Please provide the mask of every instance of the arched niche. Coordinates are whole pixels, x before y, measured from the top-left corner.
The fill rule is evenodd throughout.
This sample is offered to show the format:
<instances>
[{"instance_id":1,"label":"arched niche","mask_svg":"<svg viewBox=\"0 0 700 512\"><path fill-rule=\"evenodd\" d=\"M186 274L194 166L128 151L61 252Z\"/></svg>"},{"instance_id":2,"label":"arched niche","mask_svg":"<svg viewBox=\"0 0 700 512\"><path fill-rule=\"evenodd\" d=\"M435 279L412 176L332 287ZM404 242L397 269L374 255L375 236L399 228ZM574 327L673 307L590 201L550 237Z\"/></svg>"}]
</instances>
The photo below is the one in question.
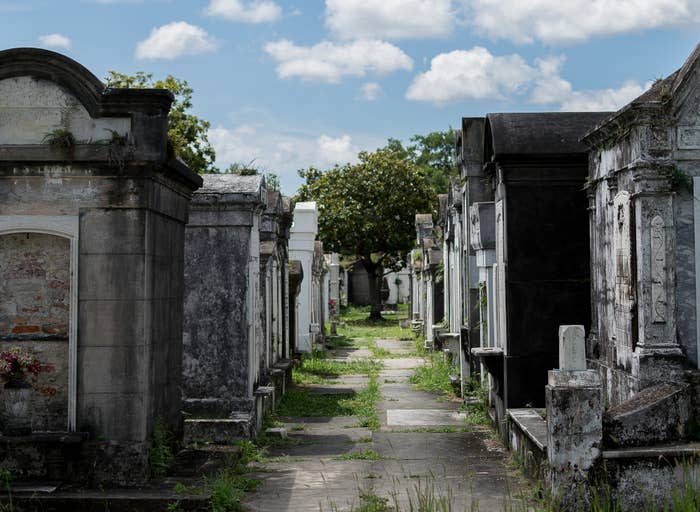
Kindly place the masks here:
<instances>
[{"instance_id":1,"label":"arched niche","mask_svg":"<svg viewBox=\"0 0 700 512\"><path fill-rule=\"evenodd\" d=\"M4 345L15 345L38 349L44 357L58 357L64 352L65 361L41 361L53 363L60 376L47 374L43 377L48 381L39 382L37 406L46 406L54 390L58 396L57 401L65 400L66 413L64 425L57 424L56 408L50 407L38 417L38 429L76 431L77 373L78 268L78 248L79 222L77 216L29 216L0 216L0 273L14 276L14 283L3 274L5 310L16 314L12 323L5 322L0 328L0 338ZM65 350L58 345L62 340L68 343ZM65 315L61 310L66 307ZM65 382L59 382L65 376Z\"/></svg>"}]
</instances>

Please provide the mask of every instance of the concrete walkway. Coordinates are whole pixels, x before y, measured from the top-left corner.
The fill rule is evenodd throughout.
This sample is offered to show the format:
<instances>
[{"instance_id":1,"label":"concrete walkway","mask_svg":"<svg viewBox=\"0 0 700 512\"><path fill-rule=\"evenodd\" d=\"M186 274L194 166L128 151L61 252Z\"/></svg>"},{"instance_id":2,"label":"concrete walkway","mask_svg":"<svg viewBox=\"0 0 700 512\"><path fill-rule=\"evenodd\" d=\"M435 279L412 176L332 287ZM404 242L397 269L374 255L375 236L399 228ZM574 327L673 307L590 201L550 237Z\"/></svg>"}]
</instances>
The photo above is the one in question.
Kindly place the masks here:
<instances>
[{"instance_id":1,"label":"concrete walkway","mask_svg":"<svg viewBox=\"0 0 700 512\"><path fill-rule=\"evenodd\" d=\"M247 496L246 505L250 510L264 512L297 511L358 511L362 501L367 510L394 510L397 503L401 511L418 510L419 499L436 501L419 510L453 511L501 511L509 501L510 510L524 510L517 499L521 490L521 481L516 472L508 468L506 451L487 427L470 427L466 423L464 414L459 412L460 401L446 401L434 394L414 390L408 380L416 366L423 364L423 359L410 357L411 343L379 339L377 345L391 351L395 357L383 360L385 367L378 375L382 399L378 404L380 427L376 432L356 426L359 418L349 416L316 418L290 417L282 418L290 439L289 445L271 449L268 454L272 458L250 477L262 480L262 486ZM336 384L313 386L315 393L337 393L339 388L344 392L362 390L368 378L359 376L341 376ZM378 460L358 460L352 453L360 453ZM381 508L384 499L389 507ZM343 357L339 351L332 357Z\"/></svg>"}]
</instances>

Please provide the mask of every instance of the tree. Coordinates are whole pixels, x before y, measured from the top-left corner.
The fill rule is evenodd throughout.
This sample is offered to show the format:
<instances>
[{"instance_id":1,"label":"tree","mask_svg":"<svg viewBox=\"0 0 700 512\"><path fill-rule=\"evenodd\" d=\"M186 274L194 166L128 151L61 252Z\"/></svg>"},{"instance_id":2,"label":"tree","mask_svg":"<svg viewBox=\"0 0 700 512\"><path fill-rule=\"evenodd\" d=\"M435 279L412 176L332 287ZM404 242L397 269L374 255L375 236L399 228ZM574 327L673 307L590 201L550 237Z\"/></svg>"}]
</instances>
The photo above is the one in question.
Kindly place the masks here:
<instances>
[{"instance_id":1,"label":"tree","mask_svg":"<svg viewBox=\"0 0 700 512\"><path fill-rule=\"evenodd\" d=\"M408 159L422 169L426 181L436 194L446 193L450 177L458 174L458 169L454 162L455 140L455 134L453 128L447 130L432 132L426 135L415 135L409 139L409 146L404 146L398 139L389 139L385 148L404 158Z\"/></svg>"},{"instance_id":2,"label":"tree","mask_svg":"<svg viewBox=\"0 0 700 512\"><path fill-rule=\"evenodd\" d=\"M327 249L357 258L366 270L369 277L369 289L372 300L370 319L376 320L381 318L381 287L385 269L396 270L402 266L402 257L413 247L415 236L415 213L429 211L433 195L419 167L390 149L380 149L373 153L363 152L359 153L359 163L339 166L325 172L312 168L298 172L305 180L296 199L302 201L315 200L319 209L319 236Z\"/></svg>"},{"instance_id":3,"label":"tree","mask_svg":"<svg viewBox=\"0 0 700 512\"><path fill-rule=\"evenodd\" d=\"M122 88L153 88L166 89L173 93L175 98L168 116L168 140L175 154L179 157L194 171L200 173L214 172L215 151L208 140L208 131L211 124L189 112L192 107L192 99L193 89L189 86L187 81L179 79L169 75L163 80L152 81L152 75L142 72L138 72L134 75L129 75L110 70L106 79L107 87Z\"/></svg>"}]
</instances>

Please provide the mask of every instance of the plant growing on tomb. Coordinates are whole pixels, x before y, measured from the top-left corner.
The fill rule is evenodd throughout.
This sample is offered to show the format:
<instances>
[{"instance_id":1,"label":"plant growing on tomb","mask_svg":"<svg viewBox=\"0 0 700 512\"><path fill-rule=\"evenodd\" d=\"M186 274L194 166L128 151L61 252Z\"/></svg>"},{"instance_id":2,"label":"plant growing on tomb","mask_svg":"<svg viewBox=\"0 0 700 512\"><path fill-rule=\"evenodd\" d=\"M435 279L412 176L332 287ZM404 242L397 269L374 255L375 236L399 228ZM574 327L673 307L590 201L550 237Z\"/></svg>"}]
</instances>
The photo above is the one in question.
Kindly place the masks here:
<instances>
[{"instance_id":1,"label":"plant growing on tomb","mask_svg":"<svg viewBox=\"0 0 700 512\"><path fill-rule=\"evenodd\" d=\"M172 441L172 437L163 423L162 419L157 419L154 425L152 442L149 454L149 460L152 472L154 476L162 476L166 474L174 459L173 452L171 448Z\"/></svg>"},{"instance_id":2,"label":"plant growing on tomb","mask_svg":"<svg viewBox=\"0 0 700 512\"><path fill-rule=\"evenodd\" d=\"M73 134L69 131L63 128L57 128L44 135L43 141L54 147L64 151L71 151L74 147L76 143L76 140Z\"/></svg>"}]
</instances>

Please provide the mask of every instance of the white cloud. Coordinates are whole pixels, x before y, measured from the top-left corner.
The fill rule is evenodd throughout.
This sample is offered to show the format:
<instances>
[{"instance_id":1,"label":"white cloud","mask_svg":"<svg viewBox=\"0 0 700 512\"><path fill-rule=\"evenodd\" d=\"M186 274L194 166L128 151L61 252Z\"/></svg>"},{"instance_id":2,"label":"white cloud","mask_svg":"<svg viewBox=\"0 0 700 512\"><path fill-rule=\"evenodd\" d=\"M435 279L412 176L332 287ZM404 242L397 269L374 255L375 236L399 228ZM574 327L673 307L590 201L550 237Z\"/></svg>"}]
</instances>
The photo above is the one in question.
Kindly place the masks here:
<instances>
[{"instance_id":1,"label":"white cloud","mask_svg":"<svg viewBox=\"0 0 700 512\"><path fill-rule=\"evenodd\" d=\"M71 46L71 41L68 37L58 33L54 33L52 34L43 35L38 38L39 42L43 46L57 48L69 49Z\"/></svg>"},{"instance_id":2,"label":"white cloud","mask_svg":"<svg viewBox=\"0 0 700 512\"><path fill-rule=\"evenodd\" d=\"M280 78L298 77L305 81L312 81L330 83L338 83L345 76L364 76L370 72L381 75L400 70L411 70L413 65L412 59L399 48L387 42L374 40L365 40L342 44L324 41L313 46L298 46L287 39L266 44L264 48L267 53L278 62L277 73Z\"/></svg>"},{"instance_id":3,"label":"white cloud","mask_svg":"<svg viewBox=\"0 0 700 512\"><path fill-rule=\"evenodd\" d=\"M641 94L651 86L651 81L643 86L634 81L627 81L621 87L590 90L574 90L572 84L559 75L560 68L564 61L563 57L537 60L539 75L535 82L535 86L530 97L530 102L538 104L559 104L560 110L565 111L613 111L620 108Z\"/></svg>"},{"instance_id":4,"label":"white cloud","mask_svg":"<svg viewBox=\"0 0 700 512\"><path fill-rule=\"evenodd\" d=\"M204 13L209 16L220 16L228 20L249 23L265 23L277 21L282 15L282 11L281 7L271 0L259 0L244 2L240 0L211 0Z\"/></svg>"},{"instance_id":5,"label":"white cloud","mask_svg":"<svg viewBox=\"0 0 700 512\"><path fill-rule=\"evenodd\" d=\"M345 134L336 137L326 133L314 134L295 132L245 124L231 129L222 126L218 126L209 130L209 139L216 151L218 168L224 169L233 162L246 163L253 162L262 169L279 174L285 193L291 193L299 186L300 180L296 174L296 170L313 166L324 168L356 161L358 152L362 150L374 150L386 141L365 136Z\"/></svg>"},{"instance_id":6,"label":"white cloud","mask_svg":"<svg viewBox=\"0 0 700 512\"><path fill-rule=\"evenodd\" d=\"M138 43L135 56L140 59L173 59L185 55L192 55L214 51L217 46L217 42L201 28L182 21L174 22L152 29L151 33L147 39Z\"/></svg>"},{"instance_id":7,"label":"white cloud","mask_svg":"<svg viewBox=\"0 0 700 512\"><path fill-rule=\"evenodd\" d=\"M444 37L450 33L453 26L452 0L326 0L326 26L336 36L343 39L390 39Z\"/></svg>"},{"instance_id":8,"label":"white cloud","mask_svg":"<svg viewBox=\"0 0 700 512\"><path fill-rule=\"evenodd\" d=\"M505 56L494 56L483 47L475 47L470 50L458 50L438 55L432 59L430 69L414 78L407 91L406 96L410 100L427 101L440 105L467 99L501 99L520 90L534 78L535 70L527 64L523 58L516 54Z\"/></svg>"},{"instance_id":9,"label":"white cloud","mask_svg":"<svg viewBox=\"0 0 700 512\"><path fill-rule=\"evenodd\" d=\"M382 89L379 83L373 82L368 82L361 85L361 90L362 98L366 101L375 101L379 97L382 92Z\"/></svg>"},{"instance_id":10,"label":"white cloud","mask_svg":"<svg viewBox=\"0 0 700 512\"><path fill-rule=\"evenodd\" d=\"M356 160L359 149L353 145L351 136L346 134L336 138L324 134L317 138L317 145L318 149L317 156L320 162L325 162L324 166L354 162Z\"/></svg>"},{"instance_id":11,"label":"white cloud","mask_svg":"<svg viewBox=\"0 0 700 512\"><path fill-rule=\"evenodd\" d=\"M507 39L519 43L528 43L537 40L547 43L556 43L581 41L591 37L681 25L700 21L700 1L696 0L535 0L467 0L470 10L469 17L479 32L496 39Z\"/></svg>"},{"instance_id":12,"label":"white cloud","mask_svg":"<svg viewBox=\"0 0 700 512\"><path fill-rule=\"evenodd\" d=\"M565 57L551 57L544 59L535 59L535 66L528 64L520 55L494 56L484 48L476 47L470 50L463 50L440 54L432 59L430 69L414 78L406 93L407 99L430 102L439 105L468 100L500 100L517 99L543 105L557 105L563 111L586 111L617 110L642 93L650 84L643 86L633 81L628 81L620 87L594 90L575 90L570 82L560 76L560 70Z\"/></svg>"}]
</instances>

